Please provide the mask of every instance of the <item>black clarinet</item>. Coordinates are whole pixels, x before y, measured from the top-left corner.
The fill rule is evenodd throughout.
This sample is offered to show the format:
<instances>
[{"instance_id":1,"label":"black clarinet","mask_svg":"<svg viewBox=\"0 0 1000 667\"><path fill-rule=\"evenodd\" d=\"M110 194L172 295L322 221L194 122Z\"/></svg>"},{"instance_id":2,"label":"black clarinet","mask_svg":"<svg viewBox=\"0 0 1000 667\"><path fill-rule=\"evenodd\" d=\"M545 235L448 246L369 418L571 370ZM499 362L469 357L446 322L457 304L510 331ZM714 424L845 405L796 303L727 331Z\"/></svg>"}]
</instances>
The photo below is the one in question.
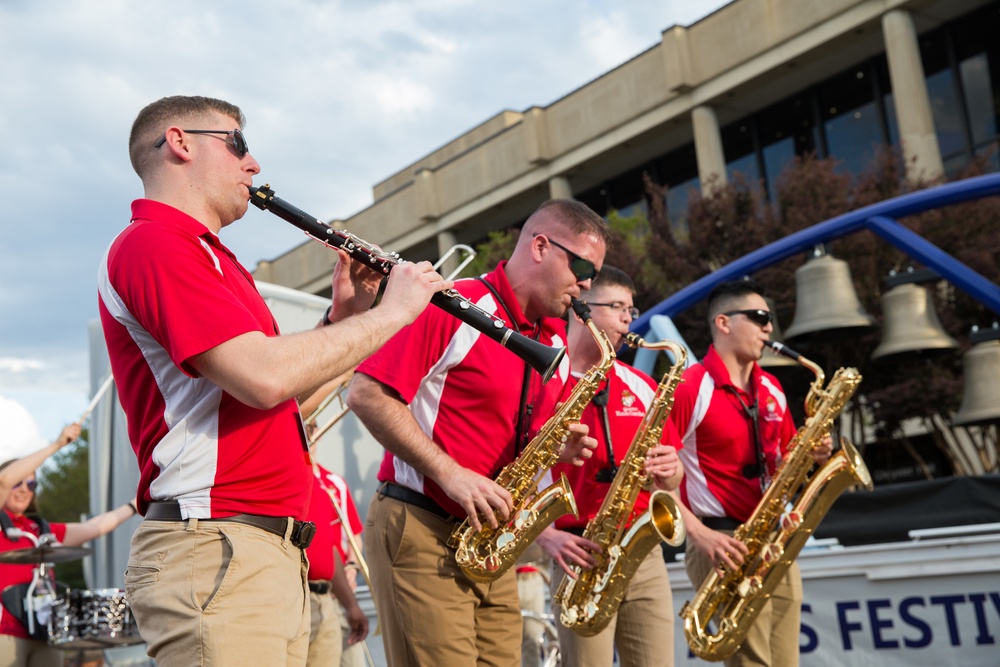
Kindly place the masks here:
<instances>
[{"instance_id":1,"label":"black clarinet","mask_svg":"<svg viewBox=\"0 0 1000 667\"><path fill-rule=\"evenodd\" d=\"M453 289L433 294L431 303L505 347L531 366L542 376L542 381L547 382L555 372L565 354L565 348L555 348L538 342L515 331L506 325L504 321L480 308ZM302 230L310 237L332 248L340 248L349 254L353 260L360 261L371 269L387 276L393 268L404 260L396 252L386 252L346 231L336 229L274 195L274 191L266 184L262 187L250 187L250 202L258 208L272 213Z\"/></svg>"}]
</instances>

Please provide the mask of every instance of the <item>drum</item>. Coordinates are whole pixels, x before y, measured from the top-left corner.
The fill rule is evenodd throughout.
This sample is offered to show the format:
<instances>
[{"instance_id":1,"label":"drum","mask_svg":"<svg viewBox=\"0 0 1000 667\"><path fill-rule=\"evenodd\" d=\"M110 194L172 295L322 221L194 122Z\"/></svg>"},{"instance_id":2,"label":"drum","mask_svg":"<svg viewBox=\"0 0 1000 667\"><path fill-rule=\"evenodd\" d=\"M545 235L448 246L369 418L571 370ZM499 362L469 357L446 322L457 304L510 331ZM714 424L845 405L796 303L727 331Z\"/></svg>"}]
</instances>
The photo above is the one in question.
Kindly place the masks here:
<instances>
[{"instance_id":1,"label":"drum","mask_svg":"<svg viewBox=\"0 0 1000 667\"><path fill-rule=\"evenodd\" d=\"M98 649L142 643L136 624L126 601L123 589L100 589L96 590L70 590L65 597L58 600L53 604L49 632L49 644L54 647L67 650Z\"/></svg>"}]
</instances>

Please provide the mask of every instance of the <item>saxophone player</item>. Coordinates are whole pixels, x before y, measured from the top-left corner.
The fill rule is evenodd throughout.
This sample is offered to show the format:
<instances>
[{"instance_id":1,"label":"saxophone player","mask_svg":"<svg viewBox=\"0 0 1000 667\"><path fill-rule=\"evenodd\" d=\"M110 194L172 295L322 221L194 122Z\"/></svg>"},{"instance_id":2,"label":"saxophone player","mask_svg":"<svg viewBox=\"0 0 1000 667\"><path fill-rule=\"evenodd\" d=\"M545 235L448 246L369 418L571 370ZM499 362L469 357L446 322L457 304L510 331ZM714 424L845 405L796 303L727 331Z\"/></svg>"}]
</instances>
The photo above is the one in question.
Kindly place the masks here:
<instances>
[{"instance_id":1,"label":"saxophone player","mask_svg":"<svg viewBox=\"0 0 1000 667\"><path fill-rule=\"evenodd\" d=\"M685 444L680 456L689 474L681 484L682 511L688 534L685 567L696 590L713 567L735 569L749 552L746 546L732 536L735 529L752 515L796 431L782 386L774 376L763 371L757 364L772 331L772 315L759 284L751 280L722 283L708 297L708 314L712 343L703 361L689 368L675 394L672 416ZM798 666L802 582L797 562L793 564L750 629L739 651L725 661L725 665L767 665L775 667ZM818 464L831 456L832 442L827 436L812 452Z\"/></svg>"},{"instance_id":2,"label":"saxophone player","mask_svg":"<svg viewBox=\"0 0 1000 667\"><path fill-rule=\"evenodd\" d=\"M477 531L486 523L496 529L496 514L508 518L512 505L510 492L492 480L530 440L531 423L540 426L555 409L564 379L552 379L546 384L519 359L489 339L432 308L388 343L384 353L357 368L346 403L387 451L378 475L381 485L370 506L364 532L371 577L389 666L425 665L517 667L520 662L521 620L514 569L488 584L474 581L462 571L448 542L453 529L467 518ZM564 325L560 318L601 269L609 237L607 224L584 204L570 200L551 200L542 204L526 221L511 257L481 278L456 281L455 289L517 330L552 346L563 347ZM568 427L575 433L561 454L566 461L588 455L595 443L581 424Z\"/></svg>"},{"instance_id":3,"label":"saxophone player","mask_svg":"<svg viewBox=\"0 0 1000 667\"><path fill-rule=\"evenodd\" d=\"M565 576L574 576L572 565L588 569L595 565L594 555L602 546L583 537L585 526L596 515L610 489L617 467L623 460L657 390L657 381L617 359L603 386L580 417L598 443L592 458L578 469L559 464L552 474L566 473L579 509L579 517L563 516L541 534L537 541L554 560L553 591ZM605 667L613 663L616 648L621 667L669 667L673 665L674 616L670 585L662 551L655 547L641 562L611 623L597 634L585 637L559 623L557 627L563 664L584 667ZM581 298L590 306L594 324L606 333L614 347L620 347L638 310L633 306L634 283L626 273L608 265ZM671 491L677 488L684 472L676 451L682 446L676 430L668 418L659 445L648 449L645 469L656 489ZM571 316L567 333L571 372L591 367L600 351L593 337L579 319ZM650 491L642 490L631 513L632 520L648 506Z\"/></svg>"}]
</instances>

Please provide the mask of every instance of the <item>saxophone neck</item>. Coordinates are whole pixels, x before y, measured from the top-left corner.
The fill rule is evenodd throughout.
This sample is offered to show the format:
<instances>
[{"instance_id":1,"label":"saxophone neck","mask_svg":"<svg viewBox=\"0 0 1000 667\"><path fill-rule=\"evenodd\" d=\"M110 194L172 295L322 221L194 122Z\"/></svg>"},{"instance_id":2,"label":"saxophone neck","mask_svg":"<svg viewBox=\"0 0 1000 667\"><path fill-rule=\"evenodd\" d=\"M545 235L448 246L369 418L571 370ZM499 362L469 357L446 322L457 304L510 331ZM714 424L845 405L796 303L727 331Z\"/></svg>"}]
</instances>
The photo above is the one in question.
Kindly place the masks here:
<instances>
[{"instance_id":1,"label":"saxophone neck","mask_svg":"<svg viewBox=\"0 0 1000 667\"><path fill-rule=\"evenodd\" d=\"M819 365L793 350L782 343L775 341L768 341L765 345L778 354L783 355L792 359L809 370L814 373L814 380L811 385L806 400L806 414L810 416L815 413L816 405L821 396L825 382L825 374L823 370Z\"/></svg>"}]
</instances>

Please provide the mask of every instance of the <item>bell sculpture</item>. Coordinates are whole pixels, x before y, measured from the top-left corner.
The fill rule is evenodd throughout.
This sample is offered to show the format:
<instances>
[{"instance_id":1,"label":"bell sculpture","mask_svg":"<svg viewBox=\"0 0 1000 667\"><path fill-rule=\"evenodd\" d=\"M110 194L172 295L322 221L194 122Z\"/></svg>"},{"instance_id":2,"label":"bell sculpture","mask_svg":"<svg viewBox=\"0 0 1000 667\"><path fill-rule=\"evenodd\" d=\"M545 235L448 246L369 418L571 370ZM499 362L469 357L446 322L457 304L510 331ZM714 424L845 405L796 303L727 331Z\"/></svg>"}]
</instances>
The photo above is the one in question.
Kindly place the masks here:
<instances>
[{"instance_id":1,"label":"bell sculpture","mask_svg":"<svg viewBox=\"0 0 1000 667\"><path fill-rule=\"evenodd\" d=\"M944 331L936 312L928 289L914 283L907 283L892 287L882 297L883 321L883 339L871 355L873 360L906 354L929 353L958 349L958 342Z\"/></svg>"},{"instance_id":2,"label":"bell sculpture","mask_svg":"<svg viewBox=\"0 0 1000 667\"><path fill-rule=\"evenodd\" d=\"M787 339L806 342L858 336L869 332L876 326L876 322L863 308L854 290L848 264L825 253L818 249L812 258L796 270L796 311L792 322L785 334Z\"/></svg>"},{"instance_id":3,"label":"bell sculpture","mask_svg":"<svg viewBox=\"0 0 1000 667\"><path fill-rule=\"evenodd\" d=\"M1000 422L1000 384L997 380L1000 376L1000 330L995 325L993 329L982 332L974 332L971 337L973 341L980 340L963 355L964 383L962 404L952 421L955 426L965 426L986 424L992 422Z\"/></svg>"}]
</instances>

